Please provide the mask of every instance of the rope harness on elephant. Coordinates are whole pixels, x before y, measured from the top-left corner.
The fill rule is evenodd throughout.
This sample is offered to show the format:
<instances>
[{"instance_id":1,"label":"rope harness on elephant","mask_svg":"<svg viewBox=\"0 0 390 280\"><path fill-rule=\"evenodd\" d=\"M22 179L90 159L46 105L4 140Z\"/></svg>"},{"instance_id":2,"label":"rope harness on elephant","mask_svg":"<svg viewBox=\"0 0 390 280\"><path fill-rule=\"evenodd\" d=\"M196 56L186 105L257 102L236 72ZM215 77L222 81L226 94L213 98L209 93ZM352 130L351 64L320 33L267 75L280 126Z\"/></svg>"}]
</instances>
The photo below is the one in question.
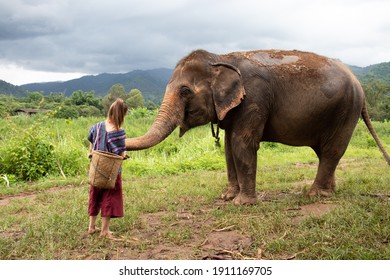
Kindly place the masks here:
<instances>
[{"instance_id":1,"label":"rope harness on elephant","mask_svg":"<svg viewBox=\"0 0 390 280\"><path fill-rule=\"evenodd\" d=\"M211 123L212 136L216 139L215 142L216 147L221 147L219 134L219 123L217 123L217 129L215 132L214 125L215 124Z\"/></svg>"}]
</instances>

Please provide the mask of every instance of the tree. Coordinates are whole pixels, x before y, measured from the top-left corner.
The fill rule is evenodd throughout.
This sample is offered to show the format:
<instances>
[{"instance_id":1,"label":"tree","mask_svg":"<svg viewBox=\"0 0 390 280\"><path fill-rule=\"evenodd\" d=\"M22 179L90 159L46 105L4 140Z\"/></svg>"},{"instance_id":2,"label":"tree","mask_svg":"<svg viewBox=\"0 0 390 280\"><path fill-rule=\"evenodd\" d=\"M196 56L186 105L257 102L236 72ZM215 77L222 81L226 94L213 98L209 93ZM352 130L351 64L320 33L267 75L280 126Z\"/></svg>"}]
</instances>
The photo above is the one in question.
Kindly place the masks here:
<instances>
[{"instance_id":1,"label":"tree","mask_svg":"<svg viewBox=\"0 0 390 280\"><path fill-rule=\"evenodd\" d=\"M114 101L118 98L122 98L125 101L127 99L127 95L126 95L124 86L122 84L116 83L118 84L114 84L110 89L108 93L103 99L103 106L106 112L108 112L109 108Z\"/></svg>"},{"instance_id":2,"label":"tree","mask_svg":"<svg viewBox=\"0 0 390 280\"><path fill-rule=\"evenodd\" d=\"M77 111L78 109L79 116L87 117L92 116L101 116L101 112L97 107L93 106L85 105L80 105L82 106L77 106Z\"/></svg>"},{"instance_id":3,"label":"tree","mask_svg":"<svg viewBox=\"0 0 390 280\"><path fill-rule=\"evenodd\" d=\"M53 103L63 103L65 99L64 94L62 92L56 93L50 92L50 94L44 98L48 101L46 102Z\"/></svg>"},{"instance_id":4,"label":"tree","mask_svg":"<svg viewBox=\"0 0 390 280\"><path fill-rule=\"evenodd\" d=\"M381 103L379 107L380 107L381 116L381 120L390 120L390 94L389 94L385 96L385 97Z\"/></svg>"},{"instance_id":5,"label":"tree","mask_svg":"<svg viewBox=\"0 0 390 280\"><path fill-rule=\"evenodd\" d=\"M29 102L37 106L37 105L41 105L44 101L44 99L43 92L28 92L28 96L27 98Z\"/></svg>"},{"instance_id":6,"label":"tree","mask_svg":"<svg viewBox=\"0 0 390 280\"><path fill-rule=\"evenodd\" d=\"M378 79L370 78L370 79L363 81L362 85L364 90L368 105L369 112L372 119L381 121L388 118L389 114L386 110L390 104L389 105L390 84Z\"/></svg>"},{"instance_id":7,"label":"tree","mask_svg":"<svg viewBox=\"0 0 390 280\"><path fill-rule=\"evenodd\" d=\"M93 106L101 110L103 109L103 106L101 98L96 98L95 96L95 92L93 91L89 92L85 92L84 95L85 101L85 105Z\"/></svg>"},{"instance_id":8,"label":"tree","mask_svg":"<svg viewBox=\"0 0 390 280\"><path fill-rule=\"evenodd\" d=\"M153 101L149 100L147 100L146 103L146 105L145 105L147 109L148 110L153 111L157 109L158 109L158 105L156 105Z\"/></svg>"},{"instance_id":9,"label":"tree","mask_svg":"<svg viewBox=\"0 0 390 280\"><path fill-rule=\"evenodd\" d=\"M6 117L8 115L12 115L16 109L23 107L25 107L20 101L21 98L17 98L13 97L14 96L0 94L0 118Z\"/></svg>"},{"instance_id":10,"label":"tree","mask_svg":"<svg viewBox=\"0 0 390 280\"><path fill-rule=\"evenodd\" d=\"M145 106L144 105L144 98L141 91L137 89L132 89L129 93L126 103L129 109L133 109L137 108Z\"/></svg>"},{"instance_id":11,"label":"tree","mask_svg":"<svg viewBox=\"0 0 390 280\"><path fill-rule=\"evenodd\" d=\"M85 104L85 100L84 95L82 90L78 90L74 92L73 92L71 96L69 98L70 103L74 105L83 105Z\"/></svg>"},{"instance_id":12,"label":"tree","mask_svg":"<svg viewBox=\"0 0 390 280\"><path fill-rule=\"evenodd\" d=\"M82 90L78 90L78 91L73 92L71 96L69 98L67 103L70 105L82 106L81 105L93 106L99 109L99 110L103 109L103 107L100 99L94 97L95 92L94 91L88 92L83 92Z\"/></svg>"},{"instance_id":13,"label":"tree","mask_svg":"<svg viewBox=\"0 0 390 280\"><path fill-rule=\"evenodd\" d=\"M77 118L79 117L79 113L76 106L61 106L54 115L55 118L72 119Z\"/></svg>"}]
</instances>

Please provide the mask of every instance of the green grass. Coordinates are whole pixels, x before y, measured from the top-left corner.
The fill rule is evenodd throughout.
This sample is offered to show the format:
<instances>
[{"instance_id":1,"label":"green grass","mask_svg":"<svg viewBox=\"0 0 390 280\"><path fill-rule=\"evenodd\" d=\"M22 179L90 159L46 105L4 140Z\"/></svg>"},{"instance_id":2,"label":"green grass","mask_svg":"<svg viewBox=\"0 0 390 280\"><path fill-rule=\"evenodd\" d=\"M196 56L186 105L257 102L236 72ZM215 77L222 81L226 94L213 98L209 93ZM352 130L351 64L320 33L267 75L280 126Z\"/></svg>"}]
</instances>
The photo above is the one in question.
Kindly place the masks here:
<instances>
[{"instance_id":1,"label":"green grass","mask_svg":"<svg viewBox=\"0 0 390 280\"><path fill-rule=\"evenodd\" d=\"M0 185L0 203L9 196L29 191L34 195L11 198L5 205L0 205L0 259L83 259L156 258L152 251L160 246L177 250L170 258L183 258L179 250L186 250L186 258L199 259L209 252L205 249L213 232L234 233L250 239L250 244L231 250L236 258L257 258L260 250L264 259L390 259L390 213L389 209L390 181L389 168L378 149L373 143L363 123L359 123L351 143L337 170L337 192L335 196L325 199L309 199L302 195L303 190L309 187L316 173L317 160L313 150L304 147L298 148L275 144L263 143L258 154L257 190L261 198L257 205L237 207L218 199L227 182L223 148L215 147L209 127L202 127L191 130L181 139L176 131L162 143L151 149L130 153L130 158L123 166L123 181L125 218L111 220L111 228L116 234L124 237L124 242L113 242L86 234L88 223L87 207L89 188L86 182L87 158L80 159L78 174L68 174L64 179L58 172L32 182L13 181L10 186ZM45 127L58 144L56 148L67 158L67 146L71 152L80 149L83 155L87 153L87 143L85 139L88 127L98 120L91 118L65 122L54 120ZM128 117L125 128L129 137L144 134L154 117L148 117L138 121ZM386 149L390 151L390 123L374 123L375 127ZM302 208L313 205L331 205L332 209L319 215L302 213ZM21 121L21 126L30 124Z\"/></svg>"}]
</instances>

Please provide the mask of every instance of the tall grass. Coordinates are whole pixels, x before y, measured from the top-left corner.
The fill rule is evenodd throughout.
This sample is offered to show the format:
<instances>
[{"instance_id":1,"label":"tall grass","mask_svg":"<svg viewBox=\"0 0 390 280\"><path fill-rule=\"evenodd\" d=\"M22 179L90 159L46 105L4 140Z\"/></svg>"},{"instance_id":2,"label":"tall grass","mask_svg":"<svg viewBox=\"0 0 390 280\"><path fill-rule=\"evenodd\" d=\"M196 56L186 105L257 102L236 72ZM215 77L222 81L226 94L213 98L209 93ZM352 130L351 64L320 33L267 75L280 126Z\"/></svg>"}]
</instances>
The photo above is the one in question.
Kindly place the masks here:
<instances>
[{"instance_id":1,"label":"tall grass","mask_svg":"<svg viewBox=\"0 0 390 280\"><path fill-rule=\"evenodd\" d=\"M53 148L51 165L47 172L42 172L41 181L50 178L85 178L89 162L87 158L89 143L87 139L88 130L95 123L104 119L95 117L66 120L57 119L46 116L19 116L8 120L0 119L0 173L7 178L11 185L18 186L25 184L17 174L11 174L10 170L16 170L16 159L12 159L15 154L14 150L21 151L29 148L24 135L25 131L33 131L36 139L35 143L45 142ZM225 161L223 141L221 141L222 147L217 147L208 125L190 130L180 139L178 131L174 131L170 136L161 143L147 150L128 152L130 158L123 165L125 177L172 175L198 170L209 171L216 170L221 171L225 170ZM263 166L268 168L289 163L313 164L318 162L313 151L307 147L291 147L276 143L262 143L258 153L259 169ZM381 157L379 150L363 122L359 122L344 158L364 158ZM151 113L145 110L134 110L126 117L124 127L128 137L136 137L142 135L148 130L154 119L156 112ZM375 122L375 127L386 148L389 150L390 134L390 124ZM6 180L0 180L0 186L5 186ZM0 194L8 190L1 187ZM222 140L224 134L222 130L221 135Z\"/></svg>"}]
</instances>

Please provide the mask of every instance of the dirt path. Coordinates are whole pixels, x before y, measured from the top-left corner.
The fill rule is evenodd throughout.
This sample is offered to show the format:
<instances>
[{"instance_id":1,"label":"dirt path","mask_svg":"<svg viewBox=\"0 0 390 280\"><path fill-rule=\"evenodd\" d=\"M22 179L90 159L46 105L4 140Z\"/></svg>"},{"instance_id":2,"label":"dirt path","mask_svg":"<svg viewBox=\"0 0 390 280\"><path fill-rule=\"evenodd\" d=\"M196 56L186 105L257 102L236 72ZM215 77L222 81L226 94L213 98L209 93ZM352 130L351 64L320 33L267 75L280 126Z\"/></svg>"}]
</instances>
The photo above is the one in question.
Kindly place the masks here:
<instances>
[{"instance_id":1,"label":"dirt path","mask_svg":"<svg viewBox=\"0 0 390 280\"><path fill-rule=\"evenodd\" d=\"M1 197L0 198L0 206L4 206L9 204L13 199L27 198L31 198L31 199L35 198L38 194L46 192L50 193L51 192L56 192L61 191L72 188L74 188L76 187L72 185L69 185L65 186L55 187L40 191L28 191L20 193L13 195L8 195Z\"/></svg>"},{"instance_id":2,"label":"dirt path","mask_svg":"<svg viewBox=\"0 0 390 280\"><path fill-rule=\"evenodd\" d=\"M116 259L153 259L157 260L186 259L250 259L242 254L245 250L251 246L251 238L242 233L233 225L220 228L213 228L214 221L205 213L199 213L193 214L186 212L177 213L177 220L167 226L162 222L166 216L173 214L164 211L150 214L145 214L140 217L140 227L136 230L132 232L132 237L130 243L130 248L123 247L112 253L111 258ZM180 245L176 245L169 241L169 237L165 238L167 230L180 232L184 228L190 228L191 233L191 237L182 242ZM133 250L131 247L136 248L139 243L147 244L147 250Z\"/></svg>"}]
</instances>

